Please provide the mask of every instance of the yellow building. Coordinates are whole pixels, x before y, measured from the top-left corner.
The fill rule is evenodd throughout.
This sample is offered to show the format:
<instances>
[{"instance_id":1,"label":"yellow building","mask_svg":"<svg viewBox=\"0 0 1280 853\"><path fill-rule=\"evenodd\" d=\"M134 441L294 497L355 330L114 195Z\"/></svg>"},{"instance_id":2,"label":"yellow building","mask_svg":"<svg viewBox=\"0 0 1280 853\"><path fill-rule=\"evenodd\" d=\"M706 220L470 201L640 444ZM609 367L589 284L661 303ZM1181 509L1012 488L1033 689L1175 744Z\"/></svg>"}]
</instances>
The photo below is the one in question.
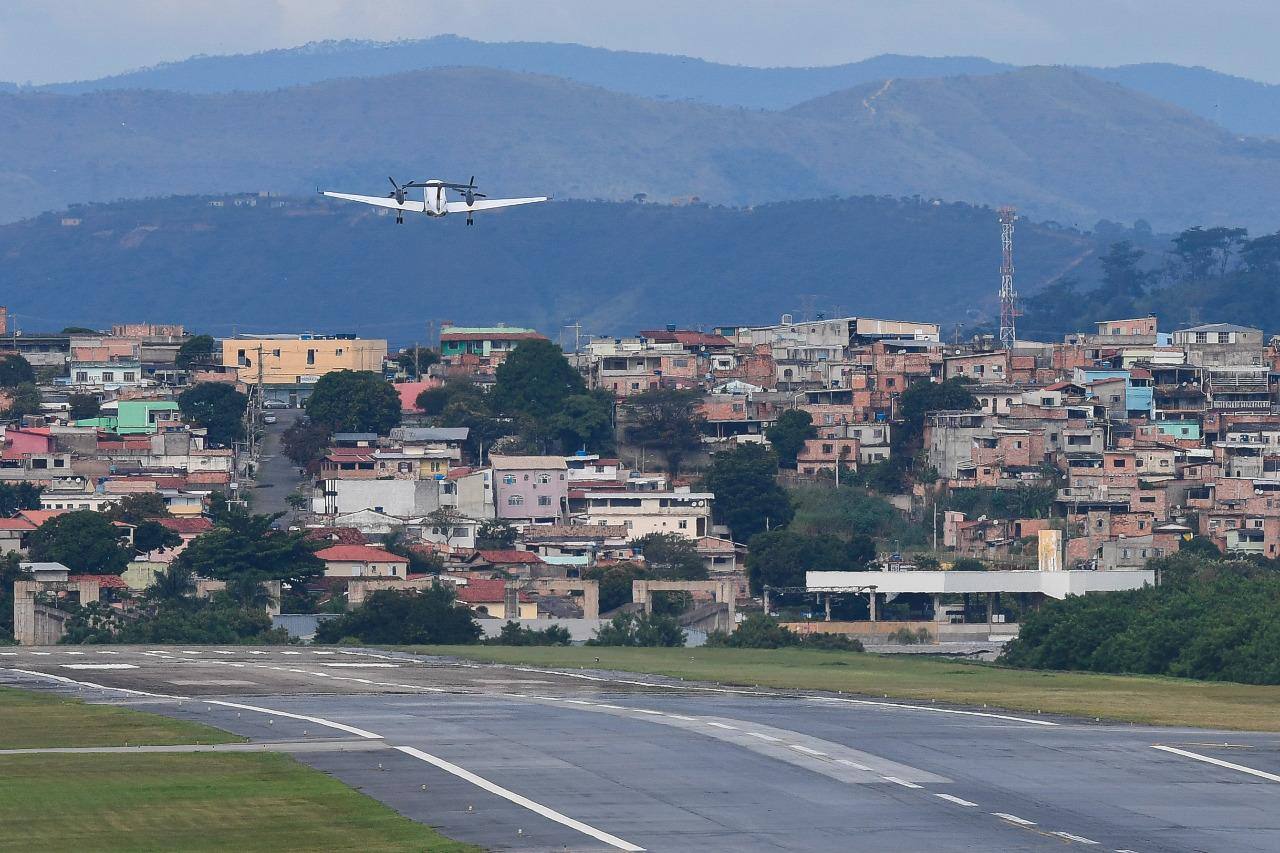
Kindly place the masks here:
<instances>
[{"instance_id":1,"label":"yellow building","mask_svg":"<svg viewBox=\"0 0 1280 853\"><path fill-rule=\"evenodd\" d=\"M224 367L236 368L240 382L257 384L260 374L264 386L280 386L302 390L313 384L323 375L332 371L343 370L381 372L388 349L386 340L314 335L268 335L264 336L241 336L222 340L222 362Z\"/></svg>"}]
</instances>

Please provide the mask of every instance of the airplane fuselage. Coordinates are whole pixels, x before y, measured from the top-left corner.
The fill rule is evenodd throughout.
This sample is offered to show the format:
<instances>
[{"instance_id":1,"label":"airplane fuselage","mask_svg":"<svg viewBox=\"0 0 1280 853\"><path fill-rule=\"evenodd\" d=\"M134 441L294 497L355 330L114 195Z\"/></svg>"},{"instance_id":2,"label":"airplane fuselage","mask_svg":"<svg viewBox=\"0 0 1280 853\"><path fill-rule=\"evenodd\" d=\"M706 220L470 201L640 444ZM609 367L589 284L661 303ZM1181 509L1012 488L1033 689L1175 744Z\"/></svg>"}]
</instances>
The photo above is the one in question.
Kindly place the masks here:
<instances>
[{"instance_id":1,"label":"airplane fuselage","mask_svg":"<svg viewBox=\"0 0 1280 853\"><path fill-rule=\"evenodd\" d=\"M448 205L447 191L440 180L429 180L423 190L425 206L424 213L431 217L442 217L448 214Z\"/></svg>"}]
</instances>

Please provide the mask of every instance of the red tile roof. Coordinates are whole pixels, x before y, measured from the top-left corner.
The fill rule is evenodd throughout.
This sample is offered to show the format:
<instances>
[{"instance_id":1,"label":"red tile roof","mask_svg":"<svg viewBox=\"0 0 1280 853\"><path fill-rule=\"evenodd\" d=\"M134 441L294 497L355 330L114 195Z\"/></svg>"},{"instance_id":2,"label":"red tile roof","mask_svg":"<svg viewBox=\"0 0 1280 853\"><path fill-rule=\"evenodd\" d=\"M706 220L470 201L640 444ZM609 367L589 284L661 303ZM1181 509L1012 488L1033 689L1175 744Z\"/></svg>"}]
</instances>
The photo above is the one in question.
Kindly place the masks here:
<instances>
[{"instance_id":1,"label":"red tile roof","mask_svg":"<svg viewBox=\"0 0 1280 853\"><path fill-rule=\"evenodd\" d=\"M309 528L304 531L304 539L317 542L330 541L345 545L365 545L367 540L364 535L359 529L352 527L343 527L326 526Z\"/></svg>"},{"instance_id":2,"label":"red tile roof","mask_svg":"<svg viewBox=\"0 0 1280 853\"><path fill-rule=\"evenodd\" d=\"M344 562L390 562L408 564L408 559L385 550L365 545L348 545L338 544L315 552L316 556L325 561Z\"/></svg>"},{"instance_id":3,"label":"red tile roof","mask_svg":"<svg viewBox=\"0 0 1280 853\"><path fill-rule=\"evenodd\" d=\"M23 518L17 517L13 518L0 518L0 530L22 530L24 531L36 529L36 525Z\"/></svg>"},{"instance_id":4,"label":"red tile roof","mask_svg":"<svg viewBox=\"0 0 1280 853\"><path fill-rule=\"evenodd\" d=\"M501 579L479 579L471 580L465 585L456 587L458 600L468 604L485 604L505 601L505 595L506 581ZM523 592L519 594L519 599L526 602L534 600L529 594Z\"/></svg>"},{"instance_id":5,"label":"red tile roof","mask_svg":"<svg viewBox=\"0 0 1280 853\"><path fill-rule=\"evenodd\" d=\"M121 577L116 575L106 575L78 574L76 575L68 575L67 582L98 581L100 588L123 589L128 589L129 587Z\"/></svg>"},{"instance_id":6,"label":"red tile roof","mask_svg":"<svg viewBox=\"0 0 1280 853\"><path fill-rule=\"evenodd\" d=\"M433 377L426 380L395 383L393 386L399 395L403 412L417 412L416 398L425 390L441 387L444 383L440 379Z\"/></svg>"},{"instance_id":7,"label":"red tile roof","mask_svg":"<svg viewBox=\"0 0 1280 853\"><path fill-rule=\"evenodd\" d=\"M505 550L478 550L476 553L487 562L497 564L539 564L543 562L539 556L531 552L512 549Z\"/></svg>"},{"instance_id":8,"label":"red tile roof","mask_svg":"<svg viewBox=\"0 0 1280 853\"><path fill-rule=\"evenodd\" d=\"M52 518L59 516L68 512L68 510L62 509L56 509L52 510L19 510L18 516L26 519L37 527Z\"/></svg>"},{"instance_id":9,"label":"red tile roof","mask_svg":"<svg viewBox=\"0 0 1280 853\"><path fill-rule=\"evenodd\" d=\"M178 534L198 534L206 532L212 529L214 525L210 519L203 517L186 517L182 518L166 517L154 519L158 524Z\"/></svg>"}]
</instances>

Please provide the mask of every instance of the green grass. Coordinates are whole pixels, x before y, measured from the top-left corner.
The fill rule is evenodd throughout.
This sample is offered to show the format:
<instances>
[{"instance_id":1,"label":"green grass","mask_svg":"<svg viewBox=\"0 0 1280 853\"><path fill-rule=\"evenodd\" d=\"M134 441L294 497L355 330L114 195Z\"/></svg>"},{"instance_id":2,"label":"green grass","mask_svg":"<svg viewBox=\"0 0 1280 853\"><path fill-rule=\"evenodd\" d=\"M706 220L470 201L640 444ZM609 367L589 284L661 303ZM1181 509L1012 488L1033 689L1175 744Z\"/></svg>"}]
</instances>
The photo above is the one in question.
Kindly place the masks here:
<instances>
[{"instance_id":1,"label":"green grass","mask_svg":"<svg viewBox=\"0 0 1280 853\"><path fill-rule=\"evenodd\" d=\"M106 705L93 705L63 696L0 688L0 749L64 747L92 747L134 745L158 745L241 742L245 739L221 730L198 724Z\"/></svg>"},{"instance_id":2,"label":"green grass","mask_svg":"<svg viewBox=\"0 0 1280 853\"><path fill-rule=\"evenodd\" d=\"M14 832L0 834L0 850L187 851L406 851L475 851L479 848L447 840L428 827L410 821L389 808L282 754L205 753L197 754L98 755L82 754L0 756L0 827L12 827Z\"/></svg>"},{"instance_id":3,"label":"green grass","mask_svg":"<svg viewBox=\"0 0 1280 853\"><path fill-rule=\"evenodd\" d=\"M1150 724L1280 732L1280 687L1207 682L1171 678L1021 670L967 662L921 658L913 655L879 655L802 650L672 649L574 647L437 646L406 649L414 652L455 655L476 660L555 667L615 669L731 684L810 690L825 690L976 706L986 705L1013 710L1073 715Z\"/></svg>"}]
</instances>

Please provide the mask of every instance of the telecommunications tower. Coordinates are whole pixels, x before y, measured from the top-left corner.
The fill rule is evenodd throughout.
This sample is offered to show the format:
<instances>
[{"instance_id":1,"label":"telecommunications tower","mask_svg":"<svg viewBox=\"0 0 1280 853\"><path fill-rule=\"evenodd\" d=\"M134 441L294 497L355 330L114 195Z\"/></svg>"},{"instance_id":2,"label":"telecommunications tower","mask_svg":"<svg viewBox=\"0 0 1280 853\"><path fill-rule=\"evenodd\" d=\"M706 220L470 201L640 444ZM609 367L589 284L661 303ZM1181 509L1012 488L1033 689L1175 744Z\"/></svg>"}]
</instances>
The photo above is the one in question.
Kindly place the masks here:
<instances>
[{"instance_id":1,"label":"telecommunications tower","mask_svg":"<svg viewBox=\"0 0 1280 853\"><path fill-rule=\"evenodd\" d=\"M1001 227L1002 262L1000 270L1000 326L999 335L1001 348L1012 349L1016 342L1016 294L1013 281L1014 270L1013 261L1013 235L1016 212L1014 208L1006 206L999 209L998 213Z\"/></svg>"}]
</instances>

